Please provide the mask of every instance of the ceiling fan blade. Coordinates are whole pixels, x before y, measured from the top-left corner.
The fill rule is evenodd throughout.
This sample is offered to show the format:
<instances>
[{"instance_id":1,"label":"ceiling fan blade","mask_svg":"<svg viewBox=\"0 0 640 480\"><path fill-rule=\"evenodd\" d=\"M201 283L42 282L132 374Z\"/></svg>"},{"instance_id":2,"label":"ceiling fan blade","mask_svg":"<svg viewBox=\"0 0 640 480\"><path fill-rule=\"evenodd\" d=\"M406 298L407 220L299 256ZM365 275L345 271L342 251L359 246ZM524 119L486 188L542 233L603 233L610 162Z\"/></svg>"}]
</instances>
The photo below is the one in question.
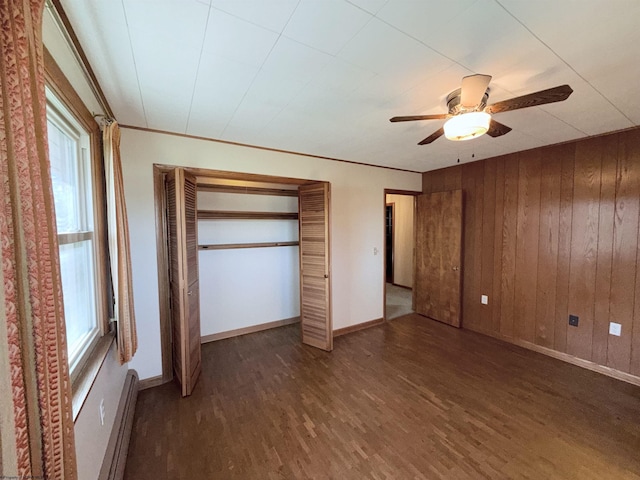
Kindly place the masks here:
<instances>
[{"instance_id":1,"label":"ceiling fan blade","mask_svg":"<svg viewBox=\"0 0 640 480\"><path fill-rule=\"evenodd\" d=\"M429 144L436 140L444 134L444 128L441 128L435 132L425 139L418 143L418 145L422 145Z\"/></svg>"},{"instance_id":2,"label":"ceiling fan blade","mask_svg":"<svg viewBox=\"0 0 640 480\"><path fill-rule=\"evenodd\" d=\"M476 107L482 100L492 77L489 75L477 74L463 77L461 87L461 98L460 102L463 107L470 108Z\"/></svg>"},{"instance_id":3,"label":"ceiling fan blade","mask_svg":"<svg viewBox=\"0 0 640 480\"><path fill-rule=\"evenodd\" d=\"M407 121L428 120L439 120L449 118L450 114L432 114L430 115L404 116L400 116L391 118L389 122L403 122Z\"/></svg>"},{"instance_id":4,"label":"ceiling fan blade","mask_svg":"<svg viewBox=\"0 0 640 480\"><path fill-rule=\"evenodd\" d=\"M485 112L492 114L524 108L563 101L569 97L573 91L569 85L560 86L518 97L498 102L486 108Z\"/></svg>"},{"instance_id":5,"label":"ceiling fan blade","mask_svg":"<svg viewBox=\"0 0 640 480\"><path fill-rule=\"evenodd\" d=\"M490 123L489 128L486 133L490 136L495 138L503 135L508 133L513 129L492 119Z\"/></svg>"}]
</instances>

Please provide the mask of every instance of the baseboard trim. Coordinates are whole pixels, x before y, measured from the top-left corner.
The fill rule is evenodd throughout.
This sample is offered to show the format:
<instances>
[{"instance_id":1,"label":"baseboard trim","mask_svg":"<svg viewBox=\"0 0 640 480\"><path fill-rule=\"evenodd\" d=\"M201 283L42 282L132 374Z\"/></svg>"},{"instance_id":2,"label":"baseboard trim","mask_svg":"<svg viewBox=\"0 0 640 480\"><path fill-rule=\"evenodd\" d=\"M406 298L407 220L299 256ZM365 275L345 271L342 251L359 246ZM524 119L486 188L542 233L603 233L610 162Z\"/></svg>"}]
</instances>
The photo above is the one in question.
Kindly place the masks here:
<instances>
[{"instance_id":1,"label":"baseboard trim","mask_svg":"<svg viewBox=\"0 0 640 480\"><path fill-rule=\"evenodd\" d=\"M557 359L607 376L638 386L640 386L640 377L608 367L600 365L590 361L579 358L563 352L559 352L550 348L537 345L527 341L499 336L500 339L513 344Z\"/></svg>"},{"instance_id":2,"label":"baseboard trim","mask_svg":"<svg viewBox=\"0 0 640 480\"><path fill-rule=\"evenodd\" d=\"M384 323L385 322L384 318L379 318L373 320L354 325L335 330L334 329L333 334L334 338L340 336L362 330L376 326Z\"/></svg>"},{"instance_id":3,"label":"baseboard trim","mask_svg":"<svg viewBox=\"0 0 640 480\"><path fill-rule=\"evenodd\" d=\"M287 319L279 320L257 325L227 331L203 336L201 338L201 344L248 334L297 323L300 321L300 317L296 316Z\"/></svg>"},{"instance_id":4,"label":"baseboard trim","mask_svg":"<svg viewBox=\"0 0 640 480\"><path fill-rule=\"evenodd\" d=\"M115 418L110 437L105 454L98 480L122 480L124 477L124 472L133 423L135 408L137 399L139 382L136 371L130 369L127 374Z\"/></svg>"},{"instance_id":5,"label":"baseboard trim","mask_svg":"<svg viewBox=\"0 0 640 480\"><path fill-rule=\"evenodd\" d=\"M466 330L471 331L497 339L509 344L515 345L529 350L534 351L567 363L629 383L640 387L640 377L608 367L558 351L526 341L488 331L477 329L466 328Z\"/></svg>"},{"instance_id":6,"label":"baseboard trim","mask_svg":"<svg viewBox=\"0 0 640 480\"><path fill-rule=\"evenodd\" d=\"M162 375L157 375L159 376L152 377L145 379L139 381L138 391L145 390L149 388L155 387L166 383Z\"/></svg>"},{"instance_id":7,"label":"baseboard trim","mask_svg":"<svg viewBox=\"0 0 640 480\"><path fill-rule=\"evenodd\" d=\"M413 289L412 287L399 284L395 283L392 282L391 285L401 288L406 289L412 291Z\"/></svg>"}]
</instances>

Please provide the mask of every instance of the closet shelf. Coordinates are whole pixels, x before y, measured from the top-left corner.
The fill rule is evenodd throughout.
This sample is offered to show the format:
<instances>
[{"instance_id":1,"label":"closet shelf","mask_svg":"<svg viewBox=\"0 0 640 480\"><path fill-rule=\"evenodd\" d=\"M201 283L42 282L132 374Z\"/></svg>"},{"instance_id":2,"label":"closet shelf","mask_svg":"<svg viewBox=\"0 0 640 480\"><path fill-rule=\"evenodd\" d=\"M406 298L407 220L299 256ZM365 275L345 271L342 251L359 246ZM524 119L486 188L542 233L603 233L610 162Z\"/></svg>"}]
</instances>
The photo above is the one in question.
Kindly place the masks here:
<instances>
[{"instance_id":1,"label":"closet shelf","mask_svg":"<svg viewBox=\"0 0 640 480\"><path fill-rule=\"evenodd\" d=\"M237 185L210 184L198 182L197 187L198 191L222 193L252 194L276 196L298 197L298 189L267 188L263 187L241 186Z\"/></svg>"},{"instance_id":2,"label":"closet shelf","mask_svg":"<svg viewBox=\"0 0 640 480\"><path fill-rule=\"evenodd\" d=\"M289 241L287 242L274 242L252 243L221 244L209 244L199 245L198 248L200 250L213 250L232 249L253 248L274 247L295 246L299 246L299 241Z\"/></svg>"},{"instance_id":3,"label":"closet shelf","mask_svg":"<svg viewBox=\"0 0 640 480\"><path fill-rule=\"evenodd\" d=\"M223 219L246 220L298 220L298 212L267 212L245 211L233 211L211 210L198 210L198 219Z\"/></svg>"}]
</instances>

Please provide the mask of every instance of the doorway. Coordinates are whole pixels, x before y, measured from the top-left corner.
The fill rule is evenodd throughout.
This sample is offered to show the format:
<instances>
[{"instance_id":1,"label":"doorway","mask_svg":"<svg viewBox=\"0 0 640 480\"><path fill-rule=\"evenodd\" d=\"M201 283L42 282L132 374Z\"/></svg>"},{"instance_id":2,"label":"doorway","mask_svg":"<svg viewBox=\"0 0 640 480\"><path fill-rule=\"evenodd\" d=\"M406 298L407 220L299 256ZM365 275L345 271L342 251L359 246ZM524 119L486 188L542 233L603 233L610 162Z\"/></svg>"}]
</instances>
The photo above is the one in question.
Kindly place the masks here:
<instances>
[{"instance_id":1,"label":"doorway","mask_svg":"<svg viewBox=\"0 0 640 480\"><path fill-rule=\"evenodd\" d=\"M414 312L413 301L414 269L414 237L415 197L419 192L385 190L384 233L384 250L385 254L384 269L384 312L386 320L394 319Z\"/></svg>"},{"instance_id":2,"label":"doorway","mask_svg":"<svg viewBox=\"0 0 640 480\"><path fill-rule=\"evenodd\" d=\"M393 283L393 234L394 212L394 203L386 204L385 223L385 279L386 283Z\"/></svg>"},{"instance_id":3,"label":"doorway","mask_svg":"<svg viewBox=\"0 0 640 480\"><path fill-rule=\"evenodd\" d=\"M171 294L170 278L183 279L187 277L183 269L176 268L172 259L184 256L183 249L169 256L169 239L173 236L181 239L180 245L186 245L198 252L244 251L271 248L282 249L295 245L299 252L300 314L301 343L329 351L333 349L333 334L331 314L330 207L330 186L328 182L282 177L160 165L154 167L154 192L156 212L156 233L160 311L162 368L162 384L174 378L183 386L183 396L188 395L195 382L186 382L188 372L183 368L176 369L173 362L185 358L186 352L199 353L203 337L198 316L192 327L185 324L182 306L186 304L187 297L180 305L180 315L173 315L176 305ZM258 242L224 238L216 238L203 244L198 242L197 227L192 237L182 235L166 214L175 207L177 218L186 218L186 212L193 211L195 221L206 220L244 221L257 219L273 221L295 219L299 238L295 241L284 241L280 237ZM223 202L203 209L198 206L198 192L211 191L216 195L232 192L236 195L248 195L256 199L268 197L297 197L297 211L257 211L253 209L229 210ZM176 171L194 178L192 195L183 194L178 203L167 195L167 177ZM173 330L175 325L193 334L176 337ZM193 291L182 288L190 300L195 303ZM271 184L282 184L293 188L273 188ZM180 347L178 356L174 351L176 346ZM198 271L196 259L194 271Z\"/></svg>"}]
</instances>

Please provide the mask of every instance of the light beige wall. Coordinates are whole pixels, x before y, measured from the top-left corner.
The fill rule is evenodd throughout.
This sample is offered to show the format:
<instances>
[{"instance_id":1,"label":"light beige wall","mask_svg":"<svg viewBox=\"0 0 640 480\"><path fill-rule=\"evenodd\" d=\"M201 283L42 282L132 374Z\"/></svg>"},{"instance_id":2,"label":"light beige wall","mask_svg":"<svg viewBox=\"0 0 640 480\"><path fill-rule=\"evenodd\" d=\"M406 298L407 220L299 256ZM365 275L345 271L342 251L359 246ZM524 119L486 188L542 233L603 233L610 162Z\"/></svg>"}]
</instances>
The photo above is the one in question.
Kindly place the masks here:
<instances>
[{"instance_id":1,"label":"light beige wall","mask_svg":"<svg viewBox=\"0 0 640 480\"><path fill-rule=\"evenodd\" d=\"M117 352L116 343L114 342L102 366L87 398L75 422L75 435L78 471L78 480L95 480L101 468L115 418L127 373L126 365L121 367L117 358ZM104 426L100 418L100 402L104 400L105 410Z\"/></svg>"},{"instance_id":2,"label":"light beige wall","mask_svg":"<svg viewBox=\"0 0 640 480\"><path fill-rule=\"evenodd\" d=\"M136 316L140 332L138 352L130 364L143 379L161 375L161 356L153 181L153 163L327 181L331 183L330 213L332 270L331 279L333 328L337 329L369 321L383 317L384 240L383 235L384 189L418 190L422 187L420 174L321 159L236 145L159 133L123 128L121 148L126 197L130 226L132 261Z\"/></svg>"},{"instance_id":3,"label":"light beige wall","mask_svg":"<svg viewBox=\"0 0 640 480\"><path fill-rule=\"evenodd\" d=\"M414 240L414 196L408 195L394 195L387 195L387 203L394 203L394 274L394 283L405 287L413 288L413 262Z\"/></svg>"}]
</instances>

